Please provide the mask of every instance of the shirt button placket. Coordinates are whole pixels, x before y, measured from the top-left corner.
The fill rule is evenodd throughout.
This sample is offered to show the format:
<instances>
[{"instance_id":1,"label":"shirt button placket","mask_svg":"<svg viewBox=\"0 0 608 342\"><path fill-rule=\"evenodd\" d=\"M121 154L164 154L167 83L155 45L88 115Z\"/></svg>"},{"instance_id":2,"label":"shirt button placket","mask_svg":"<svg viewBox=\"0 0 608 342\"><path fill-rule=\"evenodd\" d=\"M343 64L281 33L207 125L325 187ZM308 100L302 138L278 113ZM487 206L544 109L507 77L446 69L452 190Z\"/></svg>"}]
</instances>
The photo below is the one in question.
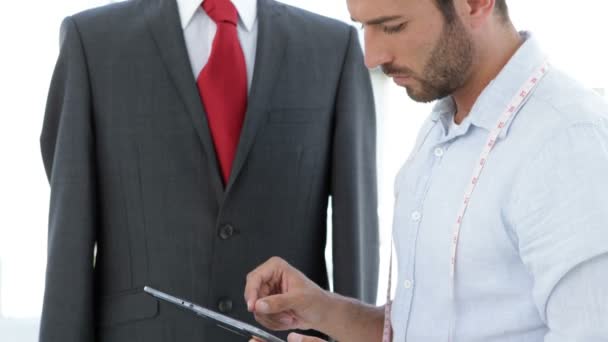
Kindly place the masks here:
<instances>
[{"instance_id":1,"label":"shirt button placket","mask_svg":"<svg viewBox=\"0 0 608 342\"><path fill-rule=\"evenodd\" d=\"M410 259L412 263L410 265L406 265L405 273L403 274L406 279L401 283L405 290L403 296L405 300L404 302L407 306L403 309L407 313L404 318L405 318L405 322L409 322L409 314L413 298L413 291L411 291L414 282L413 261L414 256L412 255ZM415 210L410 214L410 218L413 227L413 231L417 233L419 225L422 219L422 214L420 210ZM413 236L408 240L412 242L409 248L411 254L415 249L415 243L417 237Z\"/></svg>"}]
</instances>

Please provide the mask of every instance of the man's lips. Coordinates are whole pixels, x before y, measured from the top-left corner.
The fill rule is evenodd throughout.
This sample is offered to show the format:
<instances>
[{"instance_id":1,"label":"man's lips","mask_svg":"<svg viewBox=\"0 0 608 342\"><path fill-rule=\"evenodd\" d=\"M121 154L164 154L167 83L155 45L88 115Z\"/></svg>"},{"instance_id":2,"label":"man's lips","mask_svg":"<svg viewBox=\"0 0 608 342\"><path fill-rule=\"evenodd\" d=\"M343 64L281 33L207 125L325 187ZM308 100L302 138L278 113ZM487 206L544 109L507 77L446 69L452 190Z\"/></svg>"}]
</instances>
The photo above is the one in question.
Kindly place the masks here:
<instances>
[{"instance_id":1,"label":"man's lips","mask_svg":"<svg viewBox=\"0 0 608 342\"><path fill-rule=\"evenodd\" d=\"M394 79L393 80L397 85L404 86L412 79L412 77L408 75L400 74L392 74L388 76Z\"/></svg>"}]
</instances>

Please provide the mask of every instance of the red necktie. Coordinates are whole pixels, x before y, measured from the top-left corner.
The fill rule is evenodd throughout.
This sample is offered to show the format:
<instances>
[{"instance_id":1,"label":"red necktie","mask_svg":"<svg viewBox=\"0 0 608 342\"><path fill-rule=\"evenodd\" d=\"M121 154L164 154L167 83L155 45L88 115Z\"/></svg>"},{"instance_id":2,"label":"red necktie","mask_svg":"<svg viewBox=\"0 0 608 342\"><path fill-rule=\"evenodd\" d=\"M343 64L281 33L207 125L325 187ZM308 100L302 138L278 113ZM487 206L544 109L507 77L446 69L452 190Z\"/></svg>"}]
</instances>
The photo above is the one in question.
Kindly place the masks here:
<instances>
[{"instance_id":1,"label":"red necktie","mask_svg":"<svg viewBox=\"0 0 608 342\"><path fill-rule=\"evenodd\" d=\"M208 62L199 75L197 82L202 101L206 112L209 125L224 182L228 183L242 127L247 106L247 77L245 60L237 34L237 10L229 0L204 0L202 7L213 21L217 24L217 30Z\"/></svg>"}]
</instances>

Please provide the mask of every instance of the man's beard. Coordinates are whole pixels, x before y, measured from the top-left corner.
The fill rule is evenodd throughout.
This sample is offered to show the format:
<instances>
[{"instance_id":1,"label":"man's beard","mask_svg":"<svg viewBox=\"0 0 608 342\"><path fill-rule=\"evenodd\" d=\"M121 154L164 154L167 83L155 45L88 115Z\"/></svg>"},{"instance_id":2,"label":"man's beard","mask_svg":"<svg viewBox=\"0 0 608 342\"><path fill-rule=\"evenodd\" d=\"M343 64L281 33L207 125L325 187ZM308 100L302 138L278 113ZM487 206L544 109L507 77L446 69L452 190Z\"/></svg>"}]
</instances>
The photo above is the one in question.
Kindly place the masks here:
<instances>
[{"instance_id":1,"label":"man's beard","mask_svg":"<svg viewBox=\"0 0 608 342\"><path fill-rule=\"evenodd\" d=\"M382 68L385 74L393 74L406 75L419 82L420 86L417 89L411 86L406 86L407 93L410 98L417 102L430 102L450 95L464 84L470 74L470 70L473 62L473 52L474 48L471 38L460 20L457 18L451 23L445 23L443 31L427 62L421 75L417 75L408 68L391 65L383 65Z\"/></svg>"}]
</instances>

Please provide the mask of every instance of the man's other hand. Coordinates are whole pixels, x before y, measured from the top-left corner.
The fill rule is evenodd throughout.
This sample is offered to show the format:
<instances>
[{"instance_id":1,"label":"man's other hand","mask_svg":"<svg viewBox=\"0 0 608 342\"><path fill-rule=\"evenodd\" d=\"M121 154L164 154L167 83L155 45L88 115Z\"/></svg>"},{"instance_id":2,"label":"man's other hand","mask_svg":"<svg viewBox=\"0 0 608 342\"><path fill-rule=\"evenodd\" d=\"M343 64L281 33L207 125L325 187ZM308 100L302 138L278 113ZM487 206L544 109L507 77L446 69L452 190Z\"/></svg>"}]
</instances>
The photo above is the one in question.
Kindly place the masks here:
<instances>
[{"instance_id":1,"label":"man's other hand","mask_svg":"<svg viewBox=\"0 0 608 342\"><path fill-rule=\"evenodd\" d=\"M320 339L316 337L314 337L302 335L296 333L293 333L289 334L287 342L327 342L324 340ZM250 342L266 342L263 340L255 338L254 338L249 341Z\"/></svg>"}]
</instances>

